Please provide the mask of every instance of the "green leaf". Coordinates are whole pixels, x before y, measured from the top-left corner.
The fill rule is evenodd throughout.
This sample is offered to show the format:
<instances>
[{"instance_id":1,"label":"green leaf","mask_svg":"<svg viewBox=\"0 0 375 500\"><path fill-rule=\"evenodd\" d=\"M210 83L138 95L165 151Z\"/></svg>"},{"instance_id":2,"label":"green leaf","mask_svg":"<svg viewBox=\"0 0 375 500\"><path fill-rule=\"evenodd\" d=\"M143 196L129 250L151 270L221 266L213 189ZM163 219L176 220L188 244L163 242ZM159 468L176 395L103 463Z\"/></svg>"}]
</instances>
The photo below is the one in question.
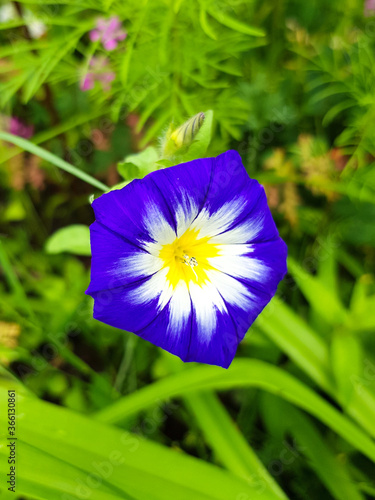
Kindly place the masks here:
<instances>
[{"instance_id":1,"label":"green leaf","mask_svg":"<svg viewBox=\"0 0 375 500\"><path fill-rule=\"evenodd\" d=\"M354 389L353 378L360 376L363 370L362 356L361 347L357 337L344 330L338 329L334 334L332 338L331 351L332 367L335 378L336 386L339 392L341 400L344 406L348 405L352 397Z\"/></svg>"},{"instance_id":2,"label":"green leaf","mask_svg":"<svg viewBox=\"0 0 375 500\"><path fill-rule=\"evenodd\" d=\"M89 488L87 482L90 472L71 465L55 456L48 455L43 451L25 441L18 438L17 445L20 450L18 461L17 480L16 492L21 495L29 498L41 500L77 500L79 494L84 494L90 491L90 499L95 500L119 500L123 498L127 500L133 500L123 490L119 493L113 489L105 485L93 489ZM1 475L9 474L9 466L5 467L6 461L6 455L0 451L1 462L0 467ZM80 455L82 459L87 460L94 457ZM41 440L47 438L44 436L37 435L37 439ZM77 453L76 449L71 448L72 453ZM92 470L92 474L97 471Z\"/></svg>"},{"instance_id":3,"label":"green leaf","mask_svg":"<svg viewBox=\"0 0 375 500\"><path fill-rule=\"evenodd\" d=\"M327 98L338 94L349 93L348 88L340 82L341 83L327 85L323 89L319 89L309 100L309 105L313 106L317 104L321 101Z\"/></svg>"},{"instance_id":4,"label":"green leaf","mask_svg":"<svg viewBox=\"0 0 375 500\"><path fill-rule=\"evenodd\" d=\"M152 405L155 401L180 396L197 391L210 389L223 390L239 387L257 387L268 391L283 398L313 415L324 423L353 446L375 462L375 444L368 435L307 386L283 370L258 360L236 359L227 371L216 367L204 366L188 369L146 387L120 400L97 414L97 418L105 422L120 422L124 419Z\"/></svg>"},{"instance_id":5,"label":"green leaf","mask_svg":"<svg viewBox=\"0 0 375 500\"><path fill-rule=\"evenodd\" d=\"M168 99L170 95L169 90L165 92L161 92L159 96L147 103L145 109L141 113L139 120L136 126L136 132L140 132L144 126L146 122L150 117L155 110Z\"/></svg>"},{"instance_id":6,"label":"green leaf","mask_svg":"<svg viewBox=\"0 0 375 500\"><path fill-rule=\"evenodd\" d=\"M142 138L139 144L141 148L144 147L161 132L161 130L165 128L166 125L171 118L171 110L168 106L160 115L150 127Z\"/></svg>"},{"instance_id":7,"label":"green leaf","mask_svg":"<svg viewBox=\"0 0 375 500\"><path fill-rule=\"evenodd\" d=\"M351 99L348 99L341 102L340 102L331 108L325 115L322 121L322 125L325 126L329 125L337 116L345 110L349 109L355 106L355 101Z\"/></svg>"},{"instance_id":8,"label":"green leaf","mask_svg":"<svg viewBox=\"0 0 375 500\"><path fill-rule=\"evenodd\" d=\"M53 70L69 52L75 48L80 38L83 34L92 24L90 20L90 23L82 26L77 30L68 38L65 36L58 47L51 49L49 54L41 58L40 63L36 66L34 74L31 77L24 88L24 102L27 103L46 80L49 75Z\"/></svg>"},{"instance_id":9,"label":"green leaf","mask_svg":"<svg viewBox=\"0 0 375 500\"><path fill-rule=\"evenodd\" d=\"M276 499L287 499L286 495L269 473L239 430L218 398L212 391L205 391L198 393L184 394L184 403L193 414L207 441L214 451L219 461L238 477L242 478L256 486L261 484ZM168 371L178 373L184 370L183 364L175 357L165 353L163 359Z\"/></svg>"},{"instance_id":10,"label":"green leaf","mask_svg":"<svg viewBox=\"0 0 375 500\"><path fill-rule=\"evenodd\" d=\"M233 422L230 418L225 408L214 393L208 391L204 391L200 393L190 394L186 394L184 398L187 405L193 413L208 442L216 454L218 458L231 472L257 486L262 485L269 493L270 497L277 499L287 499L287 497L269 473Z\"/></svg>"},{"instance_id":11,"label":"green leaf","mask_svg":"<svg viewBox=\"0 0 375 500\"><path fill-rule=\"evenodd\" d=\"M347 468L335 455L333 451L322 437L320 433L311 420L300 411L284 401L268 394L264 394L262 401L264 420L267 422L269 415L282 415L283 419L278 419L278 425L282 427L285 436L292 436L296 439L298 446L290 446L286 440L282 441L285 446L285 451L282 452L288 464L296 460L300 460L306 457L308 466L313 469L327 489L336 500L364 500Z\"/></svg>"},{"instance_id":12,"label":"green leaf","mask_svg":"<svg viewBox=\"0 0 375 500\"><path fill-rule=\"evenodd\" d=\"M148 441L137 435L98 422L67 409L56 406L26 395L17 387L17 451L18 455L17 494L44 500L71 500L85 497L96 500L171 500L226 500L244 495L253 498L258 489L230 473L185 454ZM6 459L7 451L4 445L0 450L0 471L2 475L10 471ZM11 388L10 381L0 388L0 397L3 402L7 397L6 388ZM274 496L263 490L257 497L263 500L274 500ZM6 412L0 412L0 424L2 429L6 428Z\"/></svg>"},{"instance_id":13,"label":"green leaf","mask_svg":"<svg viewBox=\"0 0 375 500\"><path fill-rule=\"evenodd\" d=\"M8 283L10 289L14 294L17 298L18 304L26 310L30 316L34 316L34 313L30 306L27 296L23 287L19 280L18 276L9 258L8 253L4 244L0 241L0 266L3 275Z\"/></svg>"},{"instance_id":14,"label":"green leaf","mask_svg":"<svg viewBox=\"0 0 375 500\"><path fill-rule=\"evenodd\" d=\"M314 309L331 325L340 324L344 322L347 318L347 312L341 303L340 299L332 290L327 288L318 278L313 276L304 270L293 258L289 257L288 260L288 269L307 300Z\"/></svg>"},{"instance_id":15,"label":"green leaf","mask_svg":"<svg viewBox=\"0 0 375 500\"><path fill-rule=\"evenodd\" d=\"M320 257L318 265L318 278L327 288L331 290L335 296L339 296L338 275L338 269L336 255L336 251L339 245L334 234L326 237L321 237L319 240L320 250L322 250L319 255Z\"/></svg>"},{"instance_id":16,"label":"green leaf","mask_svg":"<svg viewBox=\"0 0 375 500\"><path fill-rule=\"evenodd\" d=\"M72 253L72 254L89 256L91 255L90 240L90 234L89 227L85 225L80 225L71 225L58 230L47 240L45 248L48 254L56 254L64 252Z\"/></svg>"},{"instance_id":17,"label":"green leaf","mask_svg":"<svg viewBox=\"0 0 375 500\"><path fill-rule=\"evenodd\" d=\"M329 350L327 345L318 334L307 325L305 321L301 318L288 306L283 303L275 296L270 304L258 318L257 323L268 337L294 361L298 367L310 376L314 381L334 398L340 397L331 377ZM375 417L375 395L365 386L368 381L360 379L351 380L355 389L346 411L375 438L375 429L373 424Z\"/></svg>"},{"instance_id":18,"label":"green leaf","mask_svg":"<svg viewBox=\"0 0 375 500\"><path fill-rule=\"evenodd\" d=\"M342 240L356 246L363 245L370 245L375 248L375 228L373 223L375 215L375 194L374 190L371 190L372 203L365 202L351 201L347 199L343 199L336 203L334 211L338 220L337 225Z\"/></svg>"},{"instance_id":19,"label":"green leaf","mask_svg":"<svg viewBox=\"0 0 375 500\"><path fill-rule=\"evenodd\" d=\"M167 168L172 166L174 165L172 161L165 159L161 159L156 162L156 164L163 168Z\"/></svg>"},{"instance_id":20,"label":"green leaf","mask_svg":"<svg viewBox=\"0 0 375 500\"><path fill-rule=\"evenodd\" d=\"M202 29L205 33L209 37L214 40L217 40L217 36L215 32L211 26L210 25L207 19L207 13L205 7L204 7L201 2L199 17L200 24Z\"/></svg>"},{"instance_id":21,"label":"green leaf","mask_svg":"<svg viewBox=\"0 0 375 500\"><path fill-rule=\"evenodd\" d=\"M364 331L373 331L375 328L375 293L371 293L373 285L373 277L369 274L362 274L357 280L354 286L351 298L350 307L350 313L352 329L357 332Z\"/></svg>"},{"instance_id":22,"label":"green leaf","mask_svg":"<svg viewBox=\"0 0 375 500\"><path fill-rule=\"evenodd\" d=\"M135 164L130 162L125 161L123 162L118 162L117 167L118 173L122 176L125 181L130 181L136 178L141 178L140 170L139 169Z\"/></svg>"},{"instance_id":23,"label":"green leaf","mask_svg":"<svg viewBox=\"0 0 375 500\"><path fill-rule=\"evenodd\" d=\"M25 20L21 19L11 19L13 20L6 21L2 21L0 24L0 30L6 30L16 28L21 26L25 26L26 24Z\"/></svg>"},{"instance_id":24,"label":"green leaf","mask_svg":"<svg viewBox=\"0 0 375 500\"><path fill-rule=\"evenodd\" d=\"M118 170L121 176L126 180L131 180L135 178L141 178L154 170L155 170L155 164L159 157L157 150L154 147L150 146L143 151L139 153L126 156L123 162L118 164Z\"/></svg>"},{"instance_id":25,"label":"green leaf","mask_svg":"<svg viewBox=\"0 0 375 500\"><path fill-rule=\"evenodd\" d=\"M289 307L275 296L263 313L257 319L256 323L273 342L277 345L304 371L317 383L326 390L332 388L329 371L329 353L328 348L324 341L310 328L308 324Z\"/></svg>"},{"instance_id":26,"label":"green leaf","mask_svg":"<svg viewBox=\"0 0 375 500\"><path fill-rule=\"evenodd\" d=\"M110 191L121 189L127 185L131 181L123 181L121 182L116 184L112 186L111 185ZM93 200L89 202L92 203ZM134 166L131 167L134 168Z\"/></svg>"},{"instance_id":27,"label":"green leaf","mask_svg":"<svg viewBox=\"0 0 375 500\"><path fill-rule=\"evenodd\" d=\"M210 15L214 18L220 23L236 31L252 36L261 37L265 36L265 31L259 28L250 26L236 19L226 15L221 9L217 9L209 8L208 11Z\"/></svg>"}]
</instances>

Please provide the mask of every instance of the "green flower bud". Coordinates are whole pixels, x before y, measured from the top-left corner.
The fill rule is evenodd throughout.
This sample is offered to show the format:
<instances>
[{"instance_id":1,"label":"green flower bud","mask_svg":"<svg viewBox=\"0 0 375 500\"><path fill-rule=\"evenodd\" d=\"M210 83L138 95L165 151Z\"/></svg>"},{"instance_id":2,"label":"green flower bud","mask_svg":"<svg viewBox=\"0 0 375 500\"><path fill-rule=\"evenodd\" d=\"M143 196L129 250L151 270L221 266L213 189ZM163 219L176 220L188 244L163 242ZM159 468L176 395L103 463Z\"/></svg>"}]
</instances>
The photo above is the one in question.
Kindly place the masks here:
<instances>
[{"instance_id":1,"label":"green flower bud","mask_svg":"<svg viewBox=\"0 0 375 500\"><path fill-rule=\"evenodd\" d=\"M205 117L204 113L201 112L191 118L182 125L172 132L170 139L173 140L177 148L180 148L184 146L189 146L192 142L195 136L203 124Z\"/></svg>"}]
</instances>

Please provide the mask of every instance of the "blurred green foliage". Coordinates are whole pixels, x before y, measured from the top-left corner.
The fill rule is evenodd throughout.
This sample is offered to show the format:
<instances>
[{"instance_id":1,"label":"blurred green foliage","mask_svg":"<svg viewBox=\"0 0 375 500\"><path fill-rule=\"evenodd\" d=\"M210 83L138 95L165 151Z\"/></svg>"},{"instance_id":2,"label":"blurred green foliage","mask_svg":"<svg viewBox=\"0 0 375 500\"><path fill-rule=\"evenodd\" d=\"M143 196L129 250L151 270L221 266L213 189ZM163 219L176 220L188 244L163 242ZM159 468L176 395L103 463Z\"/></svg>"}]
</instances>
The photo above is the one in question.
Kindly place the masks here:
<instances>
[{"instance_id":1,"label":"blurred green foliage","mask_svg":"<svg viewBox=\"0 0 375 500\"><path fill-rule=\"evenodd\" d=\"M13 3L16 15L0 23L0 134L9 132L9 117L17 117L36 130L30 140L9 139L0 141L0 283L1 439L6 431L6 389L15 388L18 393L18 492L19 498L52 500L88 498L101 500L232 499L317 499L358 500L375 497L375 225L375 94L375 17L365 16L363 4L349 0L323 2L220 0L78 0L23 0ZM185 365L141 339L92 320L92 302L84 293L90 278L86 228L94 219L88 200L109 185L112 189L152 170L195 157L220 153L230 147L239 150L250 175L264 184L280 233L289 246L289 273L273 300L250 329L228 371L208 366ZM105 50L100 42L91 42L89 34L99 18L117 15L128 35L113 52ZM207 109L205 122L190 148L177 151L170 147L171 132L190 117ZM104 57L115 79L107 90L98 80L92 90L80 90L93 56ZM3 478L9 472L4 445L0 449L0 470ZM44 24L41 35L33 39L32 21ZM4 483L0 481L0 494L7 498Z\"/></svg>"}]
</instances>

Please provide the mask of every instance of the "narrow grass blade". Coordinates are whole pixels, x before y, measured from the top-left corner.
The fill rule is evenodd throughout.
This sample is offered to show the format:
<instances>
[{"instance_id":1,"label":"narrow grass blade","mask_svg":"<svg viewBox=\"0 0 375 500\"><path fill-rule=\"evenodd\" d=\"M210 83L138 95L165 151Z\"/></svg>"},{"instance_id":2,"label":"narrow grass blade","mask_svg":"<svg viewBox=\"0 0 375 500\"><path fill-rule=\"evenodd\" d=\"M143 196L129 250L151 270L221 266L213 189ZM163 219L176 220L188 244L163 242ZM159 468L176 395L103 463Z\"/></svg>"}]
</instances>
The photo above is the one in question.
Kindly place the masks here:
<instances>
[{"instance_id":1,"label":"narrow grass blade","mask_svg":"<svg viewBox=\"0 0 375 500\"><path fill-rule=\"evenodd\" d=\"M243 497L253 498L259 492L248 483L226 471L185 454L145 440L139 436L104 424L71 411L23 394L21 388L17 388L17 451L19 458L17 473L18 492L26 496L56 500L87 497L97 500L113 500L120 498L135 500L211 500L225 500ZM4 446L0 450L0 471L7 467L6 458L7 451ZM262 500L274 500L275 496L263 491L256 496ZM4 402L7 397L7 386L1 383L0 398ZM0 414L0 428L6 428L6 412ZM49 495L42 497L39 489Z\"/></svg>"},{"instance_id":2,"label":"narrow grass blade","mask_svg":"<svg viewBox=\"0 0 375 500\"><path fill-rule=\"evenodd\" d=\"M326 401L307 386L283 370L258 360L250 360L240 359L233 362L229 370L225 371L219 368L208 366L201 366L187 370L157 382L122 399L97 414L97 418L106 422L118 422L152 405L155 401L184 395L192 392L209 389L224 390L236 387L256 387L270 392L283 398L313 415L324 423L358 450L375 462L375 443L368 435Z\"/></svg>"},{"instance_id":3,"label":"narrow grass blade","mask_svg":"<svg viewBox=\"0 0 375 500\"><path fill-rule=\"evenodd\" d=\"M268 394L264 394L262 400L261 406L265 423L271 415L282 415L283 419L278 419L278 427L280 425L285 436L292 436L297 442L297 446L289 449L287 455L289 460L300 460L307 459L308 466L313 469L327 489L336 500L365 500L354 480L351 476L347 467L342 459L336 456L330 445L324 440L317 428L310 419L300 411L285 401ZM289 447L286 441L284 441L285 445Z\"/></svg>"},{"instance_id":4,"label":"narrow grass blade","mask_svg":"<svg viewBox=\"0 0 375 500\"><path fill-rule=\"evenodd\" d=\"M105 192L109 190L107 186L94 178L53 154L26 140L17 136L4 132L0 132L0 139L9 142L18 146L24 150L29 152L37 156L71 174L91 185Z\"/></svg>"},{"instance_id":5,"label":"narrow grass blade","mask_svg":"<svg viewBox=\"0 0 375 500\"><path fill-rule=\"evenodd\" d=\"M270 497L272 493L275 499L282 499L286 500L288 498L258 458L243 436L229 416L225 408L215 394L210 391L203 391L203 392L185 395L184 400L194 415L208 442L215 452L219 460L232 472L255 486L269 490Z\"/></svg>"}]
</instances>

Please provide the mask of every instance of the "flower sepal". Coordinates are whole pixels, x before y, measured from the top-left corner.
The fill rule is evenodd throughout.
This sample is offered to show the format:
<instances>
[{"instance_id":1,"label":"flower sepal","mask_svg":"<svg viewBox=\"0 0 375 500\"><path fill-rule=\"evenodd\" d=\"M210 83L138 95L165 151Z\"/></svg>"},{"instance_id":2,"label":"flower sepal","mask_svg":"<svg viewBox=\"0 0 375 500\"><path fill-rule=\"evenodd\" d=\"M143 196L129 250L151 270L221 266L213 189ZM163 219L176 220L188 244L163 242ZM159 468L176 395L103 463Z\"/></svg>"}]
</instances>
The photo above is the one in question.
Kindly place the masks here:
<instances>
[{"instance_id":1,"label":"flower sepal","mask_svg":"<svg viewBox=\"0 0 375 500\"><path fill-rule=\"evenodd\" d=\"M158 152L155 147L150 146L142 152L126 156L124 160L117 164L118 171L125 181L129 182L136 178L141 179L153 171L160 168L156 163L161 159Z\"/></svg>"},{"instance_id":2,"label":"flower sepal","mask_svg":"<svg viewBox=\"0 0 375 500\"><path fill-rule=\"evenodd\" d=\"M161 153L163 158L171 161L174 165L186 162L195 159L204 157L206 153L211 140L213 115L213 111L209 110L206 112L202 112L192 117L183 124L175 129L171 125L162 141Z\"/></svg>"}]
</instances>

